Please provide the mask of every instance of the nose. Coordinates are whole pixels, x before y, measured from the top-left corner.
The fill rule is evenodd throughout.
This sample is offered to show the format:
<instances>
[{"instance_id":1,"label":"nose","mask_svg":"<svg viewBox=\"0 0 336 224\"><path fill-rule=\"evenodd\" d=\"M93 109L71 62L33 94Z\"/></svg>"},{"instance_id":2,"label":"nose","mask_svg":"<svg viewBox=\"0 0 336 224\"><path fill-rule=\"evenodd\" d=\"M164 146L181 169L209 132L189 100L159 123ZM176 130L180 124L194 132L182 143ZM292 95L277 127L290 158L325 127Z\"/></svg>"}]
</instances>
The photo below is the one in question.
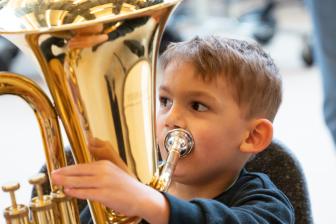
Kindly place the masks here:
<instances>
[{"instance_id":1,"label":"nose","mask_svg":"<svg viewBox=\"0 0 336 224\"><path fill-rule=\"evenodd\" d=\"M186 115L178 105L173 105L169 111L166 115L165 120L165 125L167 128L172 129L179 128L186 129Z\"/></svg>"}]
</instances>

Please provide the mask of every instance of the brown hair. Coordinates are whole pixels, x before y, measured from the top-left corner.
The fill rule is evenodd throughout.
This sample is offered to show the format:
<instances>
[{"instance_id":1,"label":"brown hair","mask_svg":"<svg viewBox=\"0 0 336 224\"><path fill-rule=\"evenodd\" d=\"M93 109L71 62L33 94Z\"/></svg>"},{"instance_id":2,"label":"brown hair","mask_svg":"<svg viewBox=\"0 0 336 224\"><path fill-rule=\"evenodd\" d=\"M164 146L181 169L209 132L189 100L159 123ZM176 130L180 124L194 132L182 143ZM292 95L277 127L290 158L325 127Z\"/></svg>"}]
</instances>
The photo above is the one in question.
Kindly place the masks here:
<instances>
[{"instance_id":1,"label":"brown hair","mask_svg":"<svg viewBox=\"0 0 336 224\"><path fill-rule=\"evenodd\" d=\"M189 41L170 44L161 57L161 65L163 70L172 62L183 62L192 63L195 67L197 72L205 81L212 80L219 76L224 77L233 96L237 103L244 113L246 118L263 116L272 121L276 114L282 99L282 89L281 78L277 68L270 56L266 53L256 44L251 44L246 41L231 39L215 36L202 37L204 38L196 37Z\"/></svg>"}]
</instances>

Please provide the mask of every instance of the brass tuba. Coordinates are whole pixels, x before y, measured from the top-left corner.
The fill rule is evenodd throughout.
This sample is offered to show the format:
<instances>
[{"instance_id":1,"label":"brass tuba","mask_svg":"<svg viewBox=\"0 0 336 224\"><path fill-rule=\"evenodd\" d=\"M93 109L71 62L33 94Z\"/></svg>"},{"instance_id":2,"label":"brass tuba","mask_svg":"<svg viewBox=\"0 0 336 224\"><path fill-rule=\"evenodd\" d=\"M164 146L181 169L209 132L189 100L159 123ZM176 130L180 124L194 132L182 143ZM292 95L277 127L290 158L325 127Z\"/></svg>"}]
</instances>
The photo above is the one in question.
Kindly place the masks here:
<instances>
[{"instance_id":1,"label":"brass tuba","mask_svg":"<svg viewBox=\"0 0 336 224\"><path fill-rule=\"evenodd\" d=\"M155 135L155 72L159 43L167 19L180 0L1 0L0 5L0 33L36 61L46 82L52 97L52 103L38 85L31 80L23 76L6 72L0 73L0 95L5 94L17 95L27 101L34 111L40 126L44 144L48 174L53 170L65 166L65 155L59 129L58 116L61 119L72 149L72 153L76 163L86 163L94 160L88 149L89 140L93 137L101 139L111 144L115 158L114 162L142 182L160 190L166 190L179 150L174 150L163 169L163 173L158 175ZM31 206L34 223L53 223L70 224L79 222L78 213L75 203L63 193L62 188L51 183L51 196L43 196L38 187L39 197L34 199L36 203ZM96 224L138 222L136 218L122 216L110 210L99 203L90 201L89 205L93 219ZM27 217L28 212L25 206L16 204L13 192L17 189L18 184L4 186L3 190L11 193L13 205L5 210L6 223L30 223ZM29 181L38 186L43 182L44 177L39 176ZM170 139L171 147L179 147Z\"/></svg>"}]
</instances>

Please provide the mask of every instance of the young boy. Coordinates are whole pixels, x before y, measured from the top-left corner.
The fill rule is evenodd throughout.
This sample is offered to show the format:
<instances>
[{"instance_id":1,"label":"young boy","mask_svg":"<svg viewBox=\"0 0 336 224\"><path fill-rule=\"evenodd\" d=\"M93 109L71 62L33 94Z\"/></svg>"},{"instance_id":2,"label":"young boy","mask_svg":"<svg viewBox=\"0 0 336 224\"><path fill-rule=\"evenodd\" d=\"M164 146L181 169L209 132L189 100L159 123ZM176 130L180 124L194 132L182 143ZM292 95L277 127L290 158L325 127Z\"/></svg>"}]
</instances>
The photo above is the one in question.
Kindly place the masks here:
<instances>
[{"instance_id":1,"label":"young boy","mask_svg":"<svg viewBox=\"0 0 336 224\"><path fill-rule=\"evenodd\" d=\"M273 131L272 123L281 101L281 81L278 71L271 58L257 46L243 41L212 36L170 45L161 58L163 75L159 88L159 98L160 104L157 114L157 139L162 158L166 159L167 153L163 146L164 137L169 130L180 128L188 130L193 136L195 143L193 151L186 157L179 160L167 193L161 193L139 182L108 161L100 161L63 168L52 173L54 184L63 185L67 194L76 198L95 200L116 211L129 216L138 216L150 223L259 223L294 223L294 211L288 199L270 180L266 175L258 173L248 173L244 168L245 163L257 153L265 149L271 143Z\"/></svg>"}]
</instances>

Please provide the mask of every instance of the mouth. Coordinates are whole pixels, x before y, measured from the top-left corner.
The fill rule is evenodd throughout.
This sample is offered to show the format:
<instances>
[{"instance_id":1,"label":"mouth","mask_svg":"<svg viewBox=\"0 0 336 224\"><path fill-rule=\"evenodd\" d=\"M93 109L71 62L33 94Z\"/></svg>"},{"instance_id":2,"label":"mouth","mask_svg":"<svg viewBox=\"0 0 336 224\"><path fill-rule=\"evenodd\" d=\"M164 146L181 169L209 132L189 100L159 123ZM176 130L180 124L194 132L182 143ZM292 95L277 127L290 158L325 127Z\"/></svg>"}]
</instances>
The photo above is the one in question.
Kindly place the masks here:
<instances>
[{"instance_id":1,"label":"mouth","mask_svg":"<svg viewBox=\"0 0 336 224\"><path fill-rule=\"evenodd\" d=\"M192 136L190 132L184 129L179 128L177 129L173 129L168 132L165 137L164 142L164 146L167 152L169 153L173 150L177 151L179 153L179 157L182 158L186 157L193 149L194 147L194 141Z\"/></svg>"}]
</instances>

